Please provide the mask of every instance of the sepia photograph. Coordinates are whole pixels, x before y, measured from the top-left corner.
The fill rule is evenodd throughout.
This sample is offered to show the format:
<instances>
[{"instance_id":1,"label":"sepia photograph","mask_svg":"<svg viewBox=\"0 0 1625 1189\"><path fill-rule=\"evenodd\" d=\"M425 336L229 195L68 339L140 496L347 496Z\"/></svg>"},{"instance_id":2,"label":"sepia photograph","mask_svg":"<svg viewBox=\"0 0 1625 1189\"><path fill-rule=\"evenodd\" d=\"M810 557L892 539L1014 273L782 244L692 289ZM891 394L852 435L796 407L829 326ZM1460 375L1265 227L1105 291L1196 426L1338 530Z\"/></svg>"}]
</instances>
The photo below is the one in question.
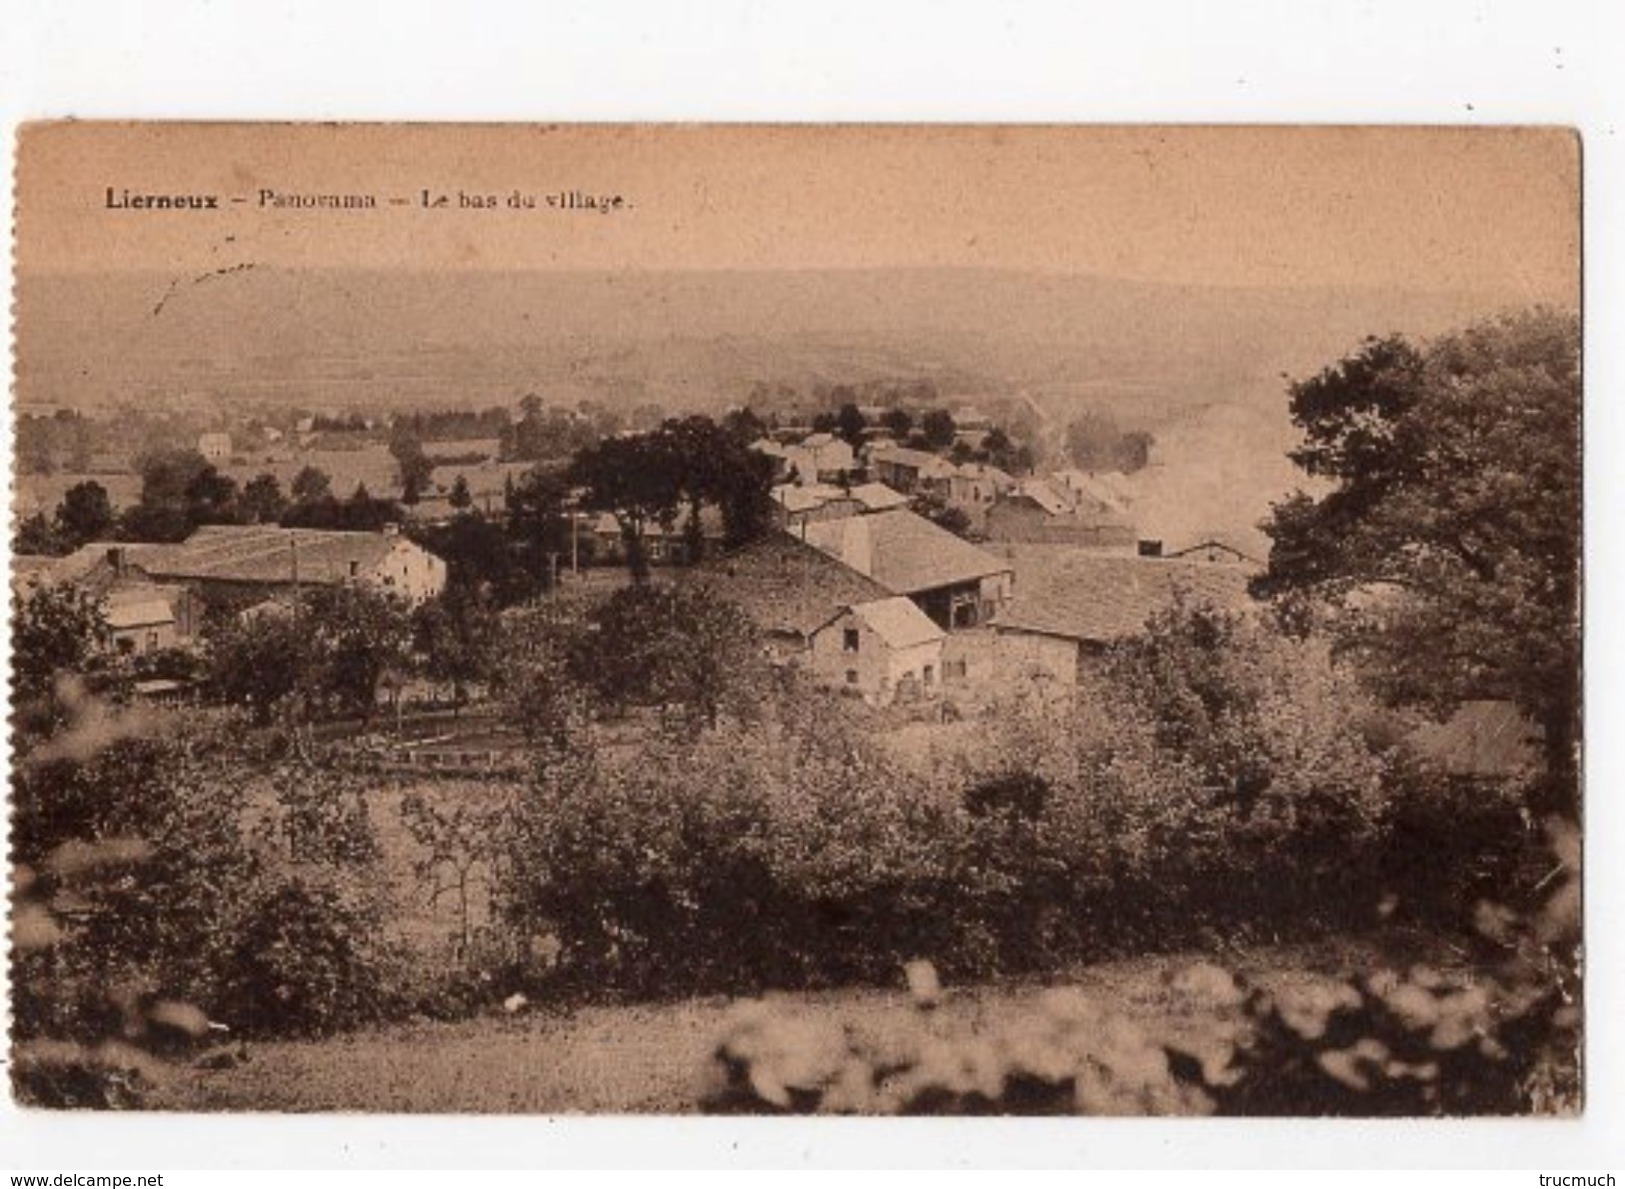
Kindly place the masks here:
<instances>
[{"instance_id":1,"label":"sepia photograph","mask_svg":"<svg viewBox=\"0 0 1625 1189\"><path fill-rule=\"evenodd\" d=\"M25 125L14 146L10 695L10 1094L33 1111L601 1115L1578 1117L1585 1105L1582 855L1581 139L1557 126L61 123Z\"/></svg>"}]
</instances>

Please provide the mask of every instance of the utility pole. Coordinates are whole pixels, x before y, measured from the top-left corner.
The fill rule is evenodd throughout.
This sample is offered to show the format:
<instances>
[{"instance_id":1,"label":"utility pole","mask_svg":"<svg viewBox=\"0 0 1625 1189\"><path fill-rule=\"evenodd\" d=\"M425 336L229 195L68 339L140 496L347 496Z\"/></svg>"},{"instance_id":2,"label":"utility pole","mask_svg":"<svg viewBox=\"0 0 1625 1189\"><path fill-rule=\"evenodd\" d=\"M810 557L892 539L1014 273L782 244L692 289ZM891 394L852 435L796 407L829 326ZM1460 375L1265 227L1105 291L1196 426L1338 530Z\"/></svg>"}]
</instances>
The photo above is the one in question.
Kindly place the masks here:
<instances>
[{"instance_id":1,"label":"utility pole","mask_svg":"<svg viewBox=\"0 0 1625 1189\"><path fill-rule=\"evenodd\" d=\"M557 598L559 552L550 550L547 554L550 570L550 596L555 599Z\"/></svg>"}]
</instances>

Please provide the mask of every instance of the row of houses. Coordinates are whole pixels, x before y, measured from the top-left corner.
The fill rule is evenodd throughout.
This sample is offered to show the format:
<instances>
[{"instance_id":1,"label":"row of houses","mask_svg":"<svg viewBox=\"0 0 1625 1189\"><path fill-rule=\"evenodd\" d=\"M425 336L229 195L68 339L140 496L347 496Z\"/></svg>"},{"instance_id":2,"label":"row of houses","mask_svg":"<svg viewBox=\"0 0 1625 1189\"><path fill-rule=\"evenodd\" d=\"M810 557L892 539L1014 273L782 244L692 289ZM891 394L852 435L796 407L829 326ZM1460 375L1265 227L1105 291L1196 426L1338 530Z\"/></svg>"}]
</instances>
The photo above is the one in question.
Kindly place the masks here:
<instances>
[{"instance_id":1,"label":"row of houses","mask_svg":"<svg viewBox=\"0 0 1625 1189\"><path fill-rule=\"evenodd\" d=\"M1072 689L1108 644L1141 631L1151 615L1181 599L1238 609L1246 606L1249 569L1032 543L974 545L904 508L808 522L696 567L687 576L741 607L757 623L776 661L805 664L822 683L851 690L875 705L955 691L974 699L1034 685L1057 691Z\"/></svg>"},{"instance_id":2,"label":"row of houses","mask_svg":"<svg viewBox=\"0 0 1625 1189\"><path fill-rule=\"evenodd\" d=\"M1130 479L1118 473L1092 473L1074 469L1020 479L987 463L955 463L938 454L881 439L865 442L857 452L842 438L818 432L791 444L763 438L753 447L774 461L774 498L783 528L903 506L916 497L931 498L964 514L973 535L991 541L1043 543L1134 550L1140 541L1132 511L1133 491Z\"/></svg>"},{"instance_id":3,"label":"row of houses","mask_svg":"<svg viewBox=\"0 0 1625 1189\"><path fill-rule=\"evenodd\" d=\"M445 589L447 563L397 531L357 532L254 526L201 526L182 542L173 544L93 542L62 558L14 558L13 583L24 592L40 585L72 584L102 599L114 646L123 653L140 655L185 645L197 634L206 607L240 608L293 596L299 589L353 583L388 593L416 605Z\"/></svg>"}]
</instances>

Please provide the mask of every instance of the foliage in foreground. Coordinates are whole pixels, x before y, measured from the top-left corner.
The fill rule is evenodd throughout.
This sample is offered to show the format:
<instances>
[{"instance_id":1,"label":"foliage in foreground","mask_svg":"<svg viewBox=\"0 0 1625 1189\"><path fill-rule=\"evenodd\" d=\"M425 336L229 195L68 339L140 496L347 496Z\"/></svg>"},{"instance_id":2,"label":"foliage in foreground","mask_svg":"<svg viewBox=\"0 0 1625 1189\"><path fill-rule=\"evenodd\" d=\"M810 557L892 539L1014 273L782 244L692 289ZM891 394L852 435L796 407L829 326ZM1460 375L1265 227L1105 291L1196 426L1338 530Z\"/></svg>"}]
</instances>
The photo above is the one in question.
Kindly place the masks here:
<instances>
[{"instance_id":1,"label":"foliage in foreground","mask_svg":"<svg viewBox=\"0 0 1625 1189\"><path fill-rule=\"evenodd\" d=\"M1485 793L1450 818L1413 812L1445 788L1362 715L1376 712L1314 647L1203 608L1183 608L1104 661L1100 694L1073 708L1010 712L970 766L955 760L926 775L878 749L840 703L782 675L745 719L723 715L710 730L677 729L628 749L600 748L569 713L554 714L531 783L518 799L509 902L520 930L559 938L561 970L585 986L641 995L884 982L903 960L927 956L955 980L1058 969L1115 955L1204 944L1216 933L1265 937L1374 924L1384 896L1397 892L1420 918L1459 913L1463 884L1446 871L1397 882L1391 851L1440 844L1485 818L1511 830L1498 849L1469 856L1505 882L1530 848L1526 830L1500 809L1516 792Z\"/></svg>"},{"instance_id":2,"label":"foliage in foreground","mask_svg":"<svg viewBox=\"0 0 1625 1189\"><path fill-rule=\"evenodd\" d=\"M1571 1113L1579 1108L1578 842L1570 830L1553 830L1563 879L1549 903L1526 921L1486 904L1480 907L1487 942L1507 948L1492 974L1467 980L1418 966L1403 974L1388 970L1288 991L1249 987L1218 966L1198 963L1171 978L1169 992L1194 1015L1190 1027L1166 1034L1151 1033L1072 988L1052 988L1019 1012L978 1028L938 1013L942 993L929 963L910 964L916 1010L902 1027L874 1038L826 1017L806 1017L764 1000L740 1005L715 1050L705 1109L722 1112L873 1114L1304 1115L1395 1116Z\"/></svg>"},{"instance_id":3,"label":"foliage in foreground","mask_svg":"<svg viewBox=\"0 0 1625 1189\"><path fill-rule=\"evenodd\" d=\"M326 1033L380 1017L389 1011L394 956L380 939L381 903L368 872L377 854L364 804L343 775L298 753L246 755L239 721L186 721L156 712L110 706L81 691L63 699L67 719L59 731L19 752L13 773L15 860L23 877L15 910L37 943L24 945L23 925L12 957L13 1023L19 1094L44 1105L134 1105L129 1050L145 1042L151 1010L162 1005L237 1037Z\"/></svg>"}]
</instances>

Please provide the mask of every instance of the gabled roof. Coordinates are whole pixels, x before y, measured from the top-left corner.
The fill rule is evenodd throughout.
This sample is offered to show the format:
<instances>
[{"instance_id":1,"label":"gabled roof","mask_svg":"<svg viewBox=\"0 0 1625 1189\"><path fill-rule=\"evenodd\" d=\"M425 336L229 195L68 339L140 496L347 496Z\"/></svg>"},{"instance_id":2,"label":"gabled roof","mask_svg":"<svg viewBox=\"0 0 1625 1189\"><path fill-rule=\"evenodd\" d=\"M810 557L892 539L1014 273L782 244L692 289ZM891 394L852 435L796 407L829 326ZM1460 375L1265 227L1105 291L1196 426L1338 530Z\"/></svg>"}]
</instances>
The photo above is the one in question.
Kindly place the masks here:
<instances>
[{"instance_id":1,"label":"gabled roof","mask_svg":"<svg viewBox=\"0 0 1625 1189\"><path fill-rule=\"evenodd\" d=\"M680 581L703 584L718 597L738 606L765 632L808 637L846 607L885 598L888 590L786 532L775 532L731 553L710 558L683 571Z\"/></svg>"},{"instance_id":2,"label":"gabled roof","mask_svg":"<svg viewBox=\"0 0 1625 1189\"><path fill-rule=\"evenodd\" d=\"M890 445L873 449L870 456L871 463L886 463L922 469L932 463L940 461L938 456L929 452L908 447Z\"/></svg>"},{"instance_id":3,"label":"gabled roof","mask_svg":"<svg viewBox=\"0 0 1625 1189\"><path fill-rule=\"evenodd\" d=\"M1160 537L1163 556L1175 558L1190 555L1194 560L1205 557L1212 552L1215 556L1230 555L1223 560L1261 567L1269 554L1269 540L1260 531L1198 531Z\"/></svg>"},{"instance_id":4,"label":"gabled roof","mask_svg":"<svg viewBox=\"0 0 1625 1189\"><path fill-rule=\"evenodd\" d=\"M125 546L127 560L155 577L274 584L301 582L321 584L344 581L355 574L366 574L382 562L400 538L384 533L282 528L274 526L203 526L178 545ZM105 558L107 546L101 546Z\"/></svg>"},{"instance_id":5,"label":"gabled roof","mask_svg":"<svg viewBox=\"0 0 1625 1189\"><path fill-rule=\"evenodd\" d=\"M1243 610L1252 604L1247 592L1248 572L1238 567L1121 555L1063 545L1013 544L1000 548L1015 569L1012 598L992 621L997 629L1029 631L1103 644L1140 633L1152 615L1170 607L1181 597L1194 604L1210 604L1225 610Z\"/></svg>"},{"instance_id":6,"label":"gabled roof","mask_svg":"<svg viewBox=\"0 0 1625 1189\"><path fill-rule=\"evenodd\" d=\"M1072 493L1085 496L1106 509L1117 512L1125 512L1127 502L1122 491L1114 484L1108 482L1106 474L1095 474L1076 469L1068 469L1054 473L1053 477Z\"/></svg>"},{"instance_id":7,"label":"gabled roof","mask_svg":"<svg viewBox=\"0 0 1625 1189\"><path fill-rule=\"evenodd\" d=\"M85 544L64 557L50 559L52 564L37 574L36 581L57 584L72 584L103 593L112 587L119 577L111 560L112 554L117 552L128 565L146 571L148 562L177 547L173 545L98 541Z\"/></svg>"},{"instance_id":8,"label":"gabled roof","mask_svg":"<svg viewBox=\"0 0 1625 1189\"><path fill-rule=\"evenodd\" d=\"M908 497L886 485L877 481L859 485L851 488L850 496L855 499L869 512L878 512L907 506L909 502Z\"/></svg>"},{"instance_id":9,"label":"gabled roof","mask_svg":"<svg viewBox=\"0 0 1625 1189\"><path fill-rule=\"evenodd\" d=\"M105 614L105 620L109 628L116 630L162 625L175 622L174 608L167 599L149 596L136 599L110 599Z\"/></svg>"},{"instance_id":10,"label":"gabled roof","mask_svg":"<svg viewBox=\"0 0 1625 1189\"><path fill-rule=\"evenodd\" d=\"M1029 499L1050 515L1064 515L1070 512L1072 506L1049 484L1041 480L1029 480L1018 487L1015 493L1015 497Z\"/></svg>"},{"instance_id":11,"label":"gabled roof","mask_svg":"<svg viewBox=\"0 0 1625 1189\"><path fill-rule=\"evenodd\" d=\"M795 484L783 484L771 489L771 498L788 512L795 513L813 510L821 506L826 502L825 497L811 487Z\"/></svg>"},{"instance_id":12,"label":"gabled roof","mask_svg":"<svg viewBox=\"0 0 1625 1189\"><path fill-rule=\"evenodd\" d=\"M1011 565L905 508L871 514L812 523L806 527L806 541L874 580L892 594L911 594L975 580L1010 570Z\"/></svg>"},{"instance_id":13,"label":"gabled roof","mask_svg":"<svg viewBox=\"0 0 1625 1189\"><path fill-rule=\"evenodd\" d=\"M771 498L789 512L794 513L815 509L827 503L852 498L847 491L834 485L814 483L808 484L785 483L771 489Z\"/></svg>"},{"instance_id":14,"label":"gabled roof","mask_svg":"<svg viewBox=\"0 0 1625 1189\"><path fill-rule=\"evenodd\" d=\"M901 649L944 639L946 634L911 600L901 595L852 606L850 612L878 635L892 648Z\"/></svg>"}]
</instances>

